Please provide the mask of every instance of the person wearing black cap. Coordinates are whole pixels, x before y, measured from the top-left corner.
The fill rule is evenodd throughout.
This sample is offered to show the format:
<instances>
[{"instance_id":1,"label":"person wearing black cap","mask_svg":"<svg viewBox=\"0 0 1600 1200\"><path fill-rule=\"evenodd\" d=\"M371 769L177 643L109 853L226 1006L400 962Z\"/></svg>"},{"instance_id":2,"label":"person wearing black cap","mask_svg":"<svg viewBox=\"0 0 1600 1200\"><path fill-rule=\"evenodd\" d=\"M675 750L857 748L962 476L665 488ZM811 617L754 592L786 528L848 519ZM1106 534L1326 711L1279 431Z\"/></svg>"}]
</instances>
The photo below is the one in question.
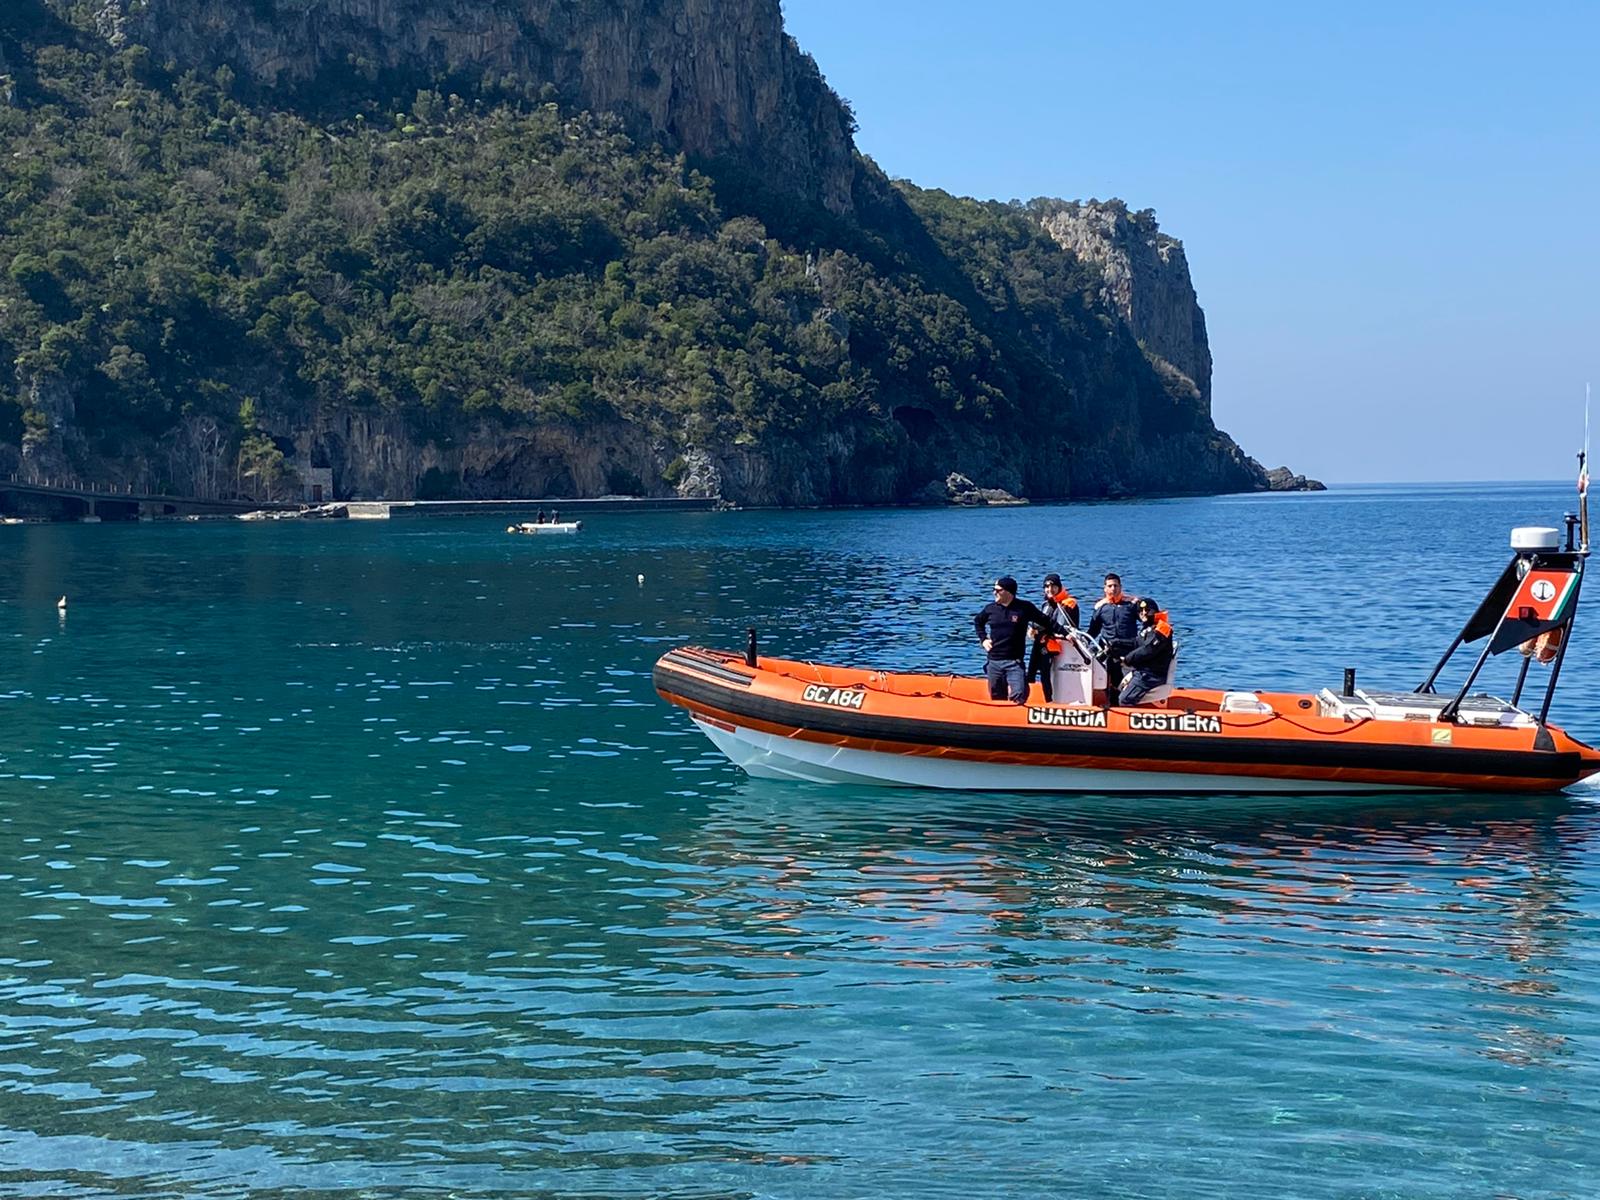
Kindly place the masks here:
<instances>
[{"instance_id":1,"label":"person wearing black cap","mask_svg":"<svg viewBox=\"0 0 1600 1200\"><path fill-rule=\"evenodd\" d=\"M1030 625L1055 633L1065 633L1065 628L1055 619L1016 595L1017 583L1012 576L1000 576L993 586L995 599L974 617L975 631L986 653L985 671L991 698L1019 704L1026 703L1027 691L1023 655Z\"/></svg>"},{"instance_id":2,"label":"person wearing black cap","mask_svg":"<svg viewBox=\"0 0 1600 1200\"><path fill-rule=\"evenodd\" d=\"M1120 703L1130 707L1140 704L1148 693L1164 684L1175 653L1168 618L1153 598L1141 597L1135 605L1140 627L1137 645L1122 657L1128 676L1121 689Z\"/></svg>"},{"instance_id":3,"label":"person wearing black cap","mask_svg":"<svg viewBox=\"0 0 1600 1200\"><path fill-rule=\"evenodd\" d=\"M1044 700L1047 704L1053 700L1053 669L1055 656L1061 652L1063 644L1057 639L1036 628L1024 682L1031 684L1036 677L1040 680ZM1053 572L1045 575L1043 586L1044 602L1040 607L1042 612L1062 625L1069 625L1075 629L1079 627L1079 608L1077 600L1063 587L1060 576Z\"/></svg>"}]
</instances>

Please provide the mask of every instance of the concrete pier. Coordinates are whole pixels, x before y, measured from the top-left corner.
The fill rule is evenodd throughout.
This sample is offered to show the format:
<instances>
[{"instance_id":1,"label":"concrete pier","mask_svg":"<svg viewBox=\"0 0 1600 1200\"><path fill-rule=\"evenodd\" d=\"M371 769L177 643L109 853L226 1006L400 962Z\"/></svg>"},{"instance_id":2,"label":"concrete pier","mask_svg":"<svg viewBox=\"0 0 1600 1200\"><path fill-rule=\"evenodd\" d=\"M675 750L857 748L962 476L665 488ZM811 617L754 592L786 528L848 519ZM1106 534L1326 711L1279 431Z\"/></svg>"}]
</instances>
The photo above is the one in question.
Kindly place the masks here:
<instances>
[{"instance_id":1,"label":"concrete pier","mask_svg":"<svg viewBox=\"0 0 1600 1200\"><path fill-rule=\"evenodd\" d=\"M720 500L713 498L677 498L604 497L592 499L542 499L355 501L344 502L352 519L382 520L439 517L509 516L530 521L542 508L547 515L556 510L566 519L580 519L599 512L711 511L718 507Z\"/></svg>"},{"instance_id":2,"label":"concrete pier","mask_svg":"<svg viewBox=\"0 0 1600 1200\"><path fill-rule=\"evenodd\" d=\"M200 499L138 492L127 486L120 490L69 480L23 481L13 476L0 479L0 517L55 521L86 520L126 521L196 516L227 516L256 511L295 513L306 506L298 503ZM556 509L574 519L598 512L709 511L721 505L718 498L638 497L614 496L590 499L557 498L535 499L330 501L346 505L352 519L385 519L503 515L531 520L542 507L547 514Z\"/></svg>"},{"instance_id":3,"label":"concrete pier","mask_svg":"<svg viewBox=\"0 0 1600 1200\"><path fill-rule=\"evenodd\" d=\"M192 516L227 516L260 509L291 511L299 509L299 504L266 503L244 500L212 500L138 492L129 487L118 489L70 480L23 481L13 476L0 480L0 517L53 521L93 520L120 521Z\"/></svg>"}]
</instances>

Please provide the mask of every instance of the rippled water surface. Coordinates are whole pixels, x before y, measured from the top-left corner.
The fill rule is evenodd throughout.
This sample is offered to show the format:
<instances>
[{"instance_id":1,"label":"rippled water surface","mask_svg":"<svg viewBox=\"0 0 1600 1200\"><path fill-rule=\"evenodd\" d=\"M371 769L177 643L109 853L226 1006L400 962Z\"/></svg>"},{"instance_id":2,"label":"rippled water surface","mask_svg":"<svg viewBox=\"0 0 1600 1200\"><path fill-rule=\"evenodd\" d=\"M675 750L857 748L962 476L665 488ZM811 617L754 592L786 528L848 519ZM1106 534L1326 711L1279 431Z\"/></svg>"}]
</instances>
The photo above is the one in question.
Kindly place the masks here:
<instances>
[{"instance_id":1,"label":"rippled water surface","mask_svg":"<svg viewBox=\"0 0 1600 1200\"><path fill-rule=\"evenodd\" d=\"M1590 799L1102 800L811 788L748 781L652 692L650 664L679 641L740 646L750 624L774 654L975 670L969 620L999 570L1033 583L1052 568L1090 596L1108 565L1173 611L1189 681L1324 686L1355 665L1364 682L1415 685L1503 563L1508 527L1558 516L1565 489L1402 489L991 511L595 516L578 539L510 538L498 521L10 527L0 535L0 1138L0 1196L85 1196L1594 1196L1600 1173L1600 809ZM1593 622L1576 639L1554 713L1580 737L1600 737Z\"/></svg>"}]
</instances>

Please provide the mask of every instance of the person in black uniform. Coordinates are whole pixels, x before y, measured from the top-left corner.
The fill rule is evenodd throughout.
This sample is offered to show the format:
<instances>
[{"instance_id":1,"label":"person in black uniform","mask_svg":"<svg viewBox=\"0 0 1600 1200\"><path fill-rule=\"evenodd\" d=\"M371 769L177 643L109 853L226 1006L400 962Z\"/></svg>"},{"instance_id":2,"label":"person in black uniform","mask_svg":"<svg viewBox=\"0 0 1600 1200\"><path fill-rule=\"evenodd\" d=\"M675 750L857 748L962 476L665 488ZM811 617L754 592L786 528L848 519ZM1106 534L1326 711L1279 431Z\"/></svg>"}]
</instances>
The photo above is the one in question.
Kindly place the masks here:
<instances>
[{"instance_id":1,"label":"person in black uniform","mask_svg":"<svg viewBox=\"0 0 1600 1200\"><path fill-rule=\"evenodd\" d=\"M1031 684L1036 677L1040 680L1044 700L1047 704L1053 700L1053 677L1054 659L1061 650L1061 641L1036 628L1024 682ZM1066 624L1077 630L1080 625L1078 601L1063 587L1060 576L1054 572L1044 576L1043 590L1044 600L1040 610L1060 624Z\"/></svg>"},{"instance_id":2,"label":"person in black uniform","mask_svg":"<svg viewBox=\"0 0 1600 1200\"><path fill-rule=\"evenodd\" d=\"M1137 645L1122 658L1129 677L1121 692L1121 704L1128 706L1138 705L1149 692L1165 684L1168 670L1174 655L1170 624L1154 598L1144 597L1137 601L1136 610L1141 627Z\"/></svg>"},{"instance_id":3,"label":"person in black uniform","mask_svg":"<svg viewBox=\"0 0 1600 1200\"><path fill-rule=\"evenodd\" d=\"M1103 635L1107 648L1105 665L1107 674L1106 702L1109 707L1120 703L1119 691L1123 675L1123 656L1134 648L1138 640L1139 628L1133 599L1123 593L1120 576L1109 572L1104 579L1104 595L1097 603L1087 632L1091 636Z\"/></svg>"},{"instance_id":4,"label":"person in black uniform","mask_svg":"<svg viewBox=\"0 0 1600 1200\"><path fill-rule=\"evenodd\" d=\"M1063 626L1031 603L1016 597L1017 583L1013 577L1001 576L994 584L994 601L984 607L974 618L975 631L986 653L985 671L991 698L1019 704L1026 703L1027 688L1023 660L1029 626L1035 626L1054 633L1066 633Z\"/></svg>"}]
</instances>

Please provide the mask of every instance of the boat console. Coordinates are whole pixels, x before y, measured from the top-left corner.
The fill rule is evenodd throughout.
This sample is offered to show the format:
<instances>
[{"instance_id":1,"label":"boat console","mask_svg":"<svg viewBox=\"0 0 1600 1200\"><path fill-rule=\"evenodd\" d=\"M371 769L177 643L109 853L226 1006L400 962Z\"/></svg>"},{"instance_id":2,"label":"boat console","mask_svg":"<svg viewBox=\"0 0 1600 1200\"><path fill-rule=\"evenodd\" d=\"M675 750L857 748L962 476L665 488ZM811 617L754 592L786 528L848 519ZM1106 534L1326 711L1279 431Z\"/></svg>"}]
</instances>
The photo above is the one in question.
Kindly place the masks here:
<instances>
[{"instance_id":1,"label":"boat console","mask_svg":"<svg viewBox=\"0 0 1600 1200\"><path fill-rule=\"evenodd\" d=\"M1064 639L1062 649L1052 660L1052 688L1053 702L1057 704L1090 706L1096 703L1096 691L1103 693L1106 686L1106 673L1104 665L1088 650L1086 637Z\"/></svg>"},{"instance_id":2,"label":"boat console","mask_svg":"<svg viewBox=\"0 0 1600 1200\"><path fill-rule=\"evenodd\" d=\"M1107 683L1107 672L1095 649L1096 644L1083 634L1075 634L1063 640L1063 648L1052 661L1052 688L1053 704L1091 706L1101 703ZM1179 644L1174 640L1174 653L1163 684L1151 690L1140 704L1146 707L1163 707L1174 690Z\"/></svg>"}]
</instances>

